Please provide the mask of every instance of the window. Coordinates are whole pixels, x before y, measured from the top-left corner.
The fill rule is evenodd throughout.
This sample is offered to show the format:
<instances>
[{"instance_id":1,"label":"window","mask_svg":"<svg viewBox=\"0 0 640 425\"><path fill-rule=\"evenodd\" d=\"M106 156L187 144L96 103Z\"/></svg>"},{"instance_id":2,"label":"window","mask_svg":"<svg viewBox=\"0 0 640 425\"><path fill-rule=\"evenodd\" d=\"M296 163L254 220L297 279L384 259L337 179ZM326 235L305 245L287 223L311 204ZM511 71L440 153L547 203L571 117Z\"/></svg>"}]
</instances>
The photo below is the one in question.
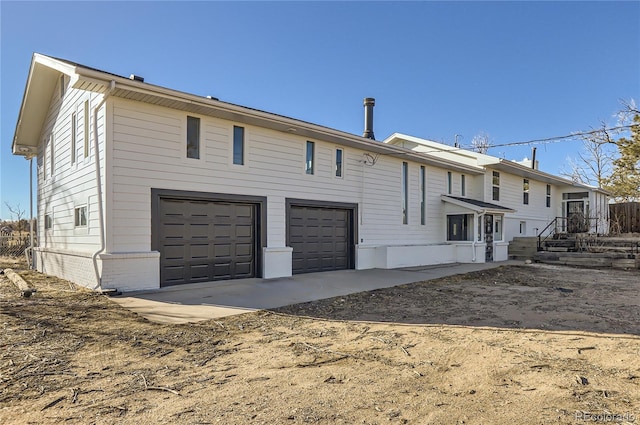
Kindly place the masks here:
<instances>
[{"instance_id":1,"label":"window","mask_svg":"<svg viewBox=\"0 0 640 425\"><path fill-rule=\"evenodd\" d=\"M547 184L546 187L546 207L549 208L550 208L551 204L551 185Z\"/></svg>"},{"instance_id":2,"label":"window","mask_svg":"<svg viewBox=\"0 0 640 425\"><path fill-rule=\"evenodd\" d=\"M84 135L84 158L87 158L89 155L89 106L89 100L84 101L84 121L83 125L84 125L83 131Z\"/></svg>"},{"instance_id":3,"label":"window","mask_svg":"<svg viewBox=\"0 0 640 425\"><path fill-rule=\"evenodd\" d=\"M420 186L421 208L421 225L426 225L426 171L425 166L420 166Z\"/></svg>"},{"instance_id":4,"label":"window","mask_svg":"<svg viewBox=\"0 0 640 425\"><path fill-rule=\"evenodd\" d=\"M402 194L402 220L403 224L408 224L408 163L403 161L402 166L402 186L401 190Z\"/></svg>"},{"instance_id":5,"label":"window","mask_svg":"<svg viewBox=\"0 0 640 425\"><path fill-rule=\"evenodd\" d=\"M580 200L586 198L590 197L589 196L588 192L580 192L576 193L563 193L563 200Z\"/></svg>"},{"instance_id":6,"label":"window","mask_svg":"<svg viewBox=\"0 0 640 425\"><path fill-rule=\"evenodd\" d=\"M52 223L52 218L50 214L45 214L44 219L44 226L45 230L50 230L52 227L53 221Z\"/></svg>"},{"instance_id":7,"label":"window","mask_svg":"<svg viewBox=\"0 0 640 425\"><path fill-rule=\"evenodd\" d=\"M307 140L306 145L306 154L305 169L305 173L310 175L314 174L314 153L315 143Z\"/></svg>"},{"instance_id":8,"label":"window","mask_svg":"<svg viewBox=\"0 0 640 425\"><path fill-rule=\"evenodd\" d=\"M187 116L187 158L199 159L200 135L200 118L195 117Z\"/></svg>"},{"instance_id":9,"label":"window","mask_svg":"<svg viewBox=\"0 0 640 425\"><path fill-rule=\"evenodd\" d=\"M492 198L495 202L500 200L500 173L496 171L493 171L492 176Z\"/></svg>"},{"instance_id":10,"label":"window","mask_svg":"<svg viewBox=\"0 0 640 425\"><path fill-rule=\"evenodd\" d=\"M528 205L529 203L529 180L527 179L523 179L523 203L524 205Z\"/></svg>"},{"instance_id":11,"label":"window","mask_svg":"<svg viewBox=\"0 0 640 425\"><path fill-rule=\"evenodd\" d=\"M75 112L71 114L71 164L75 163L76 159L76 145L77 139L76 141L77 135L77 117Z\"/></svg>"},{"instance_id":12,"label":"window","mask_svg":"<svg viewBox=\"0 0 640 425\"><path fill-rule=\"evenodd\" d=\"M447 172L447 194L452 194L452 174L451 172Z\"/></svg>"},{"instance_id":13,"label":"window","mask_svg":"<svg viewBox=\"0 0 640 425\"><path fill-rule=\"evenodd\" d=\"M81 206L83 207L79 207L75 208L74 217L74 223L76 227L86 227L87 223L87 207L85 206Z\"/></svg>"},{"instance_id":14,"label":"window","mask_svg":"<svg viewBox=\"0 0 640 425\"><path fill-rule=\"evenodd\" d=\"M239 165L244 165L244 127L234 126L233 131L233 163Z\"/></svg>"},{"instance_id":15,"label":"window","mask_svg":"<svg viewBox=\"0 0 640 425\"><path fill-rule=\"evenodd\" d=\"M336 148L335 167L335 176L338 177L342 177L343 175L343 150L338 148L337 150Z\"/></svg>"},{"instance_id":16,"label":"window","mask_svg":"<svg viewBox=\"0 0 640 425\"><path fill-rule=\"evenodd\" d=\"M495 216L494 221L494 241L502 241L503 237L503 225L502 227L503 217L501 216Z\"/></svg>"},{"instance_id":17,"label":"window","mask_svg":"<svg viewBox=\"0 0 640 425\"><path fill-rule=\"evenodd\" d=\"M447 241L473 241L473 231L472 227L473 219L473 214L460 214L456 215L447 215Z\"/></svg>"},{"instance_id":18,"label":"window","mask_svg":"<svg viewBox=\"0 0 640 425\"><path fill-rule=\"evenodd\" d=\"M462 174L461 177L461 196L466 196L466 178L464 174Z\"/></svg>"},{"instance_id":19,"label":"window","mask_svg":"<svg viewBox=\"0 0 640 425\"><path fill-rule=\"evenodd\" d=\"M44 142L42 165L43 176L42 176L45 181L47 177L48 149L49 151L49 138L45 138L43 142Z\"/></svg>"},{"instance_id":20,"label":"window","mask_svg":"<svg viewBox=\"0 0 640 425\"><path fill-rule=\"evenodd\" d=\"M55 142L53 133L49 135L50 145L50 173L53 178L54 170L54 165L55 161L54 154L54 142Z\"/></svg>"}]
</instances>

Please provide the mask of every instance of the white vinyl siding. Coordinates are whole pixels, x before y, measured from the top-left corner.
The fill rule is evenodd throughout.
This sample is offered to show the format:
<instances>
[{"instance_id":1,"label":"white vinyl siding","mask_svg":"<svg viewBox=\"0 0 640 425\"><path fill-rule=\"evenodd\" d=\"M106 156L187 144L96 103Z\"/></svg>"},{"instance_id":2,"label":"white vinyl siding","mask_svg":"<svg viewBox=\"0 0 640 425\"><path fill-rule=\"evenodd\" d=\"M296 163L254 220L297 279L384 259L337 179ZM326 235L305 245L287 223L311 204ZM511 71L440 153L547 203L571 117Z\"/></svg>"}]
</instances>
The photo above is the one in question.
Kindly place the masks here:
<instances>
[{"instance_id":1,"label":"white vinyl siding","mask_svg":"<svg viewBox=\"0 0 640 425\"><path fill-rule=\"evenodd\" d=\"M90 129L88 124L93 101L89 93L68 86L62 99L57 95L52 98L42 131L42 143L38 160L37 215L38 230L44 236L37 241L40 247L78 252L94 252L99 246L99 234L97 230L97 214L93 214L97 209L93 150L88 148ZM81 232L75 231L75 207L86 205L88 222ZM98 126L98 137L104 138L104 119L105 105L99 111ZM54 221L55 233L49 229L45 233L45 213ZM101 172L104 177L104 147L101 142ZM73 133L73 118L74 114L76 118L76 137L74 142ZM95 96L95 104L99 103L101 97ZM49 178L52 170L55 178ZM46 136L53 135L53 140ZM84 158L85 150L88 156Z\"/></svg>"},{"instance_id":2,"label":"white vinyl siding","mask_svg":"<svg viewBox=\"0 0 640 425\"><path fill-rule=\"evenodd\" d=\"M184 116L178 111L113 97L113 125L112 178L113 202L111 206L112 224L110 235L110 249L119 252L150 251L151 209L150 189L155 188L261 196L266 196L268 217L267 244L274 247L285 246L286 222L285 198L308 199L358 204L358 242L362 245L393 244L424 244L445 241L444 222L430 219L423 227L420 223L419 167L408 167L408 210L409 224L404 226L398 216L402 160L381 155L373 167L361 161L366 151L344 147L342 179L335 179L335 144L316 140L314 144L314 179L302 178L300 159L306 160L307 140L296 135L245 125L245 144L252 147L245 152L245 167L232 165L232 132L228 129L237 123L210 117L201 117L201 162L190 162L187 168L179 159L184 157ZM441 195L446 171L426 165L427 181L426 216L438 217L442 206Z\"/></svg>"}]
</instances>

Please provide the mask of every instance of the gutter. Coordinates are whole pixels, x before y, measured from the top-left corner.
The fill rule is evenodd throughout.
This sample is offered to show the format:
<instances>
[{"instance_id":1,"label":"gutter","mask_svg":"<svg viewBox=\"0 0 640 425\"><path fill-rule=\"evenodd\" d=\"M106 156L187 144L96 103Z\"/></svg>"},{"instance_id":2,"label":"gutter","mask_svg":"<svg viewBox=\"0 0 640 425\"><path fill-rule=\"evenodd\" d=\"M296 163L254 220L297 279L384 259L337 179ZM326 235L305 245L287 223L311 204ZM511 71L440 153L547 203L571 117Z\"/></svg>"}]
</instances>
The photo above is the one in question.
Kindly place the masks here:
<instances>
[{"instance_id":1,"label":"gutter","mask_svg":"<svg viewBox=\"0 0 640 425\"><path fill-rule=\"evenodd\" d=\"M99 146L98 133L98 124L97 122L99 109L105 104L107 99L115 89L116 85L115 81L111 79L108 89L103 96L102 100L94 109L94 118L93 122L94 128L94 137L95 163L98 209L100 233L100 249L95 252L92 256L92 260L96 279L96 287L93 289L103 293L101 277L97 262L97 258L106 248L105 234L104 215L102 196L102 188L100 168ZM105 153L106 151L106 109L105 111Z\"/></svg>"}]
</instances>

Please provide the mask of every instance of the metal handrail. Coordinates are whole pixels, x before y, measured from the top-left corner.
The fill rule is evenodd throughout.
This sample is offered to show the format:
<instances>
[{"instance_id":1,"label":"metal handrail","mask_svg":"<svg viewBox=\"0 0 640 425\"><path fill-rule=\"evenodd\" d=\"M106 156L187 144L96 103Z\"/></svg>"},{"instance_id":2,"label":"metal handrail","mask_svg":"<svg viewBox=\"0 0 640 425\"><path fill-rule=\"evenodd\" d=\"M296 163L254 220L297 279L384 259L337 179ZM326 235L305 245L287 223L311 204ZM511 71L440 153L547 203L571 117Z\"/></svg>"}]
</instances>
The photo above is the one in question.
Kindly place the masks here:
<instances>
[{"instance_id":1,"label":"metal handrail","mask_svg":"<svg viewBox=\"0 0 640 425\"><path fill-rule=\"evenodd\" d=\"M538 235L538 251L543 250L543 244L548 239L554 236L559 233L557 228L562 227L564 232L565 228L567 233L583 233L581 232L569 232L569 217L555 217ZM594 220L596 225L592 226L595 228L595 233L598 234L598 227L599 217L583 217L581 219L586 226L588 231L592 228L591 224ZM543 236L553 225L553 230L543 238ZM559 226L559 221L561 221L563 225Z\"/></svg>"},{"instance_id":2,"label":"metal handrail","mask_svg":"<svg viewBox=\"0 0 640 425\"><path fill-rule=\"evenodd\" d=\"M538 241L537 250L540 251L542 250L542 243L546 241L549 237L555 235L557 231L557 219L562 217L555 217L538 235ZM546 236L545 237L543 241L542 236L551 226L555 226L553 232L551 232Z\"/></svg>"}]
</instances>

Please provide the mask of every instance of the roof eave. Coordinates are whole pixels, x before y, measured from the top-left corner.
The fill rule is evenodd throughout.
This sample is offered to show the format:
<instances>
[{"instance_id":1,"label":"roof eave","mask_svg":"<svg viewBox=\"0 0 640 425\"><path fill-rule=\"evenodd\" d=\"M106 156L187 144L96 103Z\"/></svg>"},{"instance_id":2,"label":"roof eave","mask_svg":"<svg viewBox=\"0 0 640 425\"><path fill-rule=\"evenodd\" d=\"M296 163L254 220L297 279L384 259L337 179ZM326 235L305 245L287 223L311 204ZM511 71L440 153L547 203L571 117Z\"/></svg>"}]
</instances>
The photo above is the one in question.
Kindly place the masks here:
<instances>
[{"instance_id":1,"label":"roof eave","mask_svg":"<svg viewBox=\"0 0 640 425\"><path fill-rule=\"evenodd\" d=\"M74 76L74 67L38 53L34 53L30 67L12 141L12 153L30 158L36 155L43 124L47 114L49 103L59 75L63 73L70 76ZM27 120L31 125L25 126L21 125Z\"/></svg>"},{"instance_id":2,"label":"roof eave","mask_svg":"<svg viewBox=\"0 0 640 425\"><path fill-rule=\"evenodd\" d=\"M471 174L482 174L483 170L478 167L469 167L455 162L433 157L407 149L387 144L342 131L295 119L230 103L191 94L155 85L141 82L100 72L92 69L77 67L76 71L80 77L73 87L99 92L104 92L110 81L116 81L116 89L111 96L126 98L135 98L134 94L141 95L166 99L180 103L183 110L259 126L282 132L319 140L329 141L337 144L403 159L409 159L417 162L440 167L453 169Z\"/></svg>"},{"instance_id":3,"label":"roof eave","mask_svg":"<svg viewBox=\"0 0 640 425\"><path fill-rule=\"evenodd\" d=\"M487 208L476 205L456 199L452 197L445 195L441 195L441 200L473 211L479 213L483 214L490 213L498 214L511 213L515 213L516 210L509 208L500 206L500 208Z\"/></svg>"}]
</instances>

